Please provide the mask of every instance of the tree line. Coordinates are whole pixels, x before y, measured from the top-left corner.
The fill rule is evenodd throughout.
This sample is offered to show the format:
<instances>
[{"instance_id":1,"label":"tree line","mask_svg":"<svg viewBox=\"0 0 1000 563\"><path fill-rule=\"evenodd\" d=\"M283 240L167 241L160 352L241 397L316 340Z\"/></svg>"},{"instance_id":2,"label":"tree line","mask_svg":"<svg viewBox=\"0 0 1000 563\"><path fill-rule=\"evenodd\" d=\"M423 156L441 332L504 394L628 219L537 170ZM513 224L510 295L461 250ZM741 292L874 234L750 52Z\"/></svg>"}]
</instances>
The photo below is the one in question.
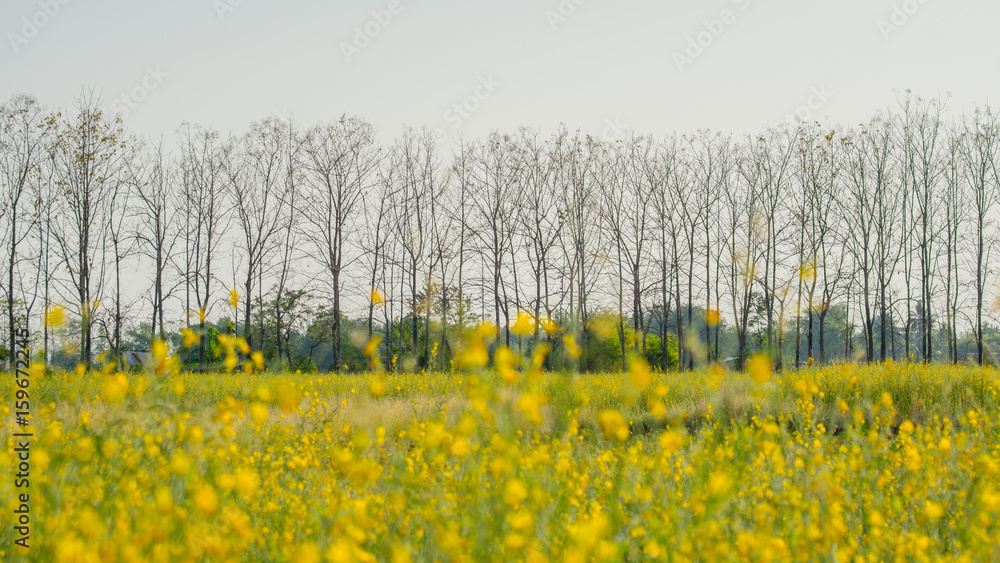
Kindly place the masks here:
<instances>
[{"instance_id":1,"label":"tree line","mask_svg":"<svg viewBox=\"0 0 1000 563\"><path fill-rule=\"evenodd\" d=\"M214 361L212 337L221 330L242 336L276 365L295 365L304 339L325 350L331 370L351 366L364 343L380 336L384 364L415 369L447 368L467 331L485 320L500 328L497 342L525 351L545 341L574 368L595 369L599 348L623 366L629 353L643 353L661 368L691 369L697 362L727 360L741 370L750 353L769 353L776 369L814 362L901 359L955 362L991 360L988 338L993 310L1000 122L988 106L950 117L945 100L903 95L897 106L851 128L814 123L781 124L741 138L710 131L656 137L630 132L611 142L563 127L548 136L527 128L463 143L444 155L432 130L407 128L390 144L380 143L371 124L355 116L302 127L289 118L266 117L237 135L190 123L180 124L173 144L139 140L86 91L69 110L52 110L23 94L0 105L0 209L6 349L13 349L15 324L27 317L48 359L58 340L76 361L90 367L101 352L117 357L140 337L167 339L181 327L197 337L188 360L204 367ZM42 318L61 305L72 322L58 331Z\"/></svg>"}]
</instances>

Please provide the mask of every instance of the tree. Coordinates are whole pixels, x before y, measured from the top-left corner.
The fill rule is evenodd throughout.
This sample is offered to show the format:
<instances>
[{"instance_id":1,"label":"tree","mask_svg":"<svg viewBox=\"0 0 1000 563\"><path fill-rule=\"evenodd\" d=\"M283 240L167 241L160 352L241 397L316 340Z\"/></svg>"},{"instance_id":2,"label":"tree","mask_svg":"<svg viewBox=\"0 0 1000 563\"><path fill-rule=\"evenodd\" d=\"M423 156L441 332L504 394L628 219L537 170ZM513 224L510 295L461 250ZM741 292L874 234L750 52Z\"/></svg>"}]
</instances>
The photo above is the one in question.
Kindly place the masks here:
<instances>
[{"instance_id":1,"label":"tree","mask_svg":"<svg viewBox=\"0 0 1000 563\"><path fill-rule=\"evenodd\" d=\"M5 244L6 276L4 287L7 309L8 346L12 370L15 362L15 340L17 323L15 319L15 290L23 290L21 286L20 264L28 258L28 250L24 246L35 226L43 220L42 210L47 198L43 190L42 165L45 161L48 138L54 125L54 119L44 111L35 99L29 96L19 95L0 106L0 199L0 224L6 223L6 228L2 229Z\"/></svg>"},{"instance_id":2,"label":"tree","mask_svg":"<svg viewBox=\"0 0 1000 563\"><path fill-rule=\"evenodd\" d=\"M994 245L994 238L986 236L989 228L994 227L991 212L1000 194L1000 179L997 166L1000 147L1000 122L989 109L977 108L970 119L965 119L961 153L971 197L973 218L975 222L972 240L974 286L976 307L974 332L977 351L977 361L981 366L984 362L983 315L985 286L989 271L989 257Z\"/></svg>"},{"instance_id":3,"label":"tree","mask_svg":"<svg viewBox=\"0 0 1000 563\"><path fill-rule=\"evenodd\" d=\"M936 232L935 223L938 194L938 182L943 172L939 148L943 127L941 116L944 110L944 102L938 99L926 101L907 92L902 104L903 113L900 126L905 190L910 193L912 208L911 214L920 271L920 299L917 307L923 312L918 320L921 335L920 350L922 360L927 363L931 360L933 344L932 337L932 306Z\"/></svg>"},{"instance_id":4,"label":"tree","mask_svg":"<svg viewBox=\"0 0 1000 563\"><path fill-rule=\"evenodd\" d=\"M61 193L61 210L66 220L54 223L54 234L62 262L70 276L69 285L74 299L79 306L80 324L79 361L89 368L93 359L92 319L94 311L99 305L104 286L107 262L104 252L109 223L109 207L116 183L124 173L129 150L125 140L125 132L120 118L109 119L100 111L101 100L92 94L84 92L77 98L76 115L71 121L63 120L58 127L58 139L53 161L56 172L56 181Z\"/></svg>"},{"instance_id":5,"label":"tree","mask_svg":"<svg viewBox=\"0 0 1000 563\"><path fill-rule=\"evenodd\" d=\"M357 243L352 240L358 227L362 201L377 194L373 192L380 155L375 145L374 130L370 124L359 119L342 117L338 122L314 126L306 135L303 150L304 185L302 217L306 225L304 235L315 249L328 277L326 281L333 293L333 307L331 332L334 365L339 368L341 357L341 338L340 319L342 312L342 274L350 246Z\"/></svg>"},{"instance_id":6,"label":"tree","mask_svg":"<svg viewBox=\"0 0 1000 563\"><path fill-rule=\"evenodd\" d=\"M152 312L150 323L151 335L166 340L164 314L168 295L171 289L167 287L166 273L178 239L178 232L176 227L177 209L173 203L176 194L177 172L169 161L162 143L146 154L144 160L137 159L132 171L132 179L136 201L135 213L137 218L135 235L141 254L153 262L152 298L151 296Z\"/></svg>"},{"instance_id":7,"label":"tree","mask_svg":"<svg viewBox=\"0 0 1000 563\"><path fill-rule=\"evenodd\" d=\"M199 352L199 366L204 370L208 343L206 339L206 319L211 310L211 289L214 276L214 261L221 234L229 221L223 207L224 165L223 152L218 133L213 130L185 123L179 128L180 142L180 192L175 206L183 211L184 266L183 277L185 288L185 306L186 320L189 328L192 311L191 293L193 289L198 318Z\"/></svg>"},{"instance_id":8,"label":"tree","mask_svg":"<svg viewBox=\"0 0 1000 563\"><path fill-rule=\"evenodd\" d=\"M240 231L240 244L247 262L243 284L244 294L244 324L243 335L249 345L253 345L254 339L251 329L253 290L262 288L262 281L268 260L274 247L275 238L280 231L283 209L290 196L286 175L288 168L289 148L285 140L283 123L274 118L267 118L251 125L250 131L238 139L231 139L224 149L224 166L226 185Z\"/></svg>"}]
</instances>

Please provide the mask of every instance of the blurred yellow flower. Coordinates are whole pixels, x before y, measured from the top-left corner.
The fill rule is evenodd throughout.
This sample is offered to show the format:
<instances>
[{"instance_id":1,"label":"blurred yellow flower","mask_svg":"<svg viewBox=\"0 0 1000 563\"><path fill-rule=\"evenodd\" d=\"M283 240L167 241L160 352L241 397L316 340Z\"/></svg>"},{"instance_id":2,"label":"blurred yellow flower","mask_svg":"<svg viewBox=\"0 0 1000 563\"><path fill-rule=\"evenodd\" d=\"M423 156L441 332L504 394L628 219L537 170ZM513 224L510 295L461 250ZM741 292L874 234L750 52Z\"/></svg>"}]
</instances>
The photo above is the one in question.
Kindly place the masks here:
<instances>
[{"instance_id":1,"label":"blurred yellow flower","mask_svg":"<svg viewBox=\"0 0 1000 563\"><path fill-rule=\"evenodd\" d=\"M181 334L183 339L183 343L185 347L189 348L196 345L200 343L200 337L195 331L188 328L181 329Z\"/></svg>"},{"instance_id":2,"label":"blurred yellow flower","mask_svg":"<svg viewBox=\"0 0 1000 563\"><path fill-rule=\"evenodd\" d=\"M55 329L61 327L65 321L65 310L61 305L53 304L55 305L50 305L45 313L45 318L44 322L47 327Z\"/></svg>"},{"instance_id":3,"label":"blurred yellow flower","mask_svg":"<svg viewBox=\"0 0 1000 563\"><path fill-rule=\"evenodd\" d=\"M520 310L514 323L510 329L511 333L520 336L527 336L533 333L535 325L535 320L533 316L526 311Z\"/></svg>"},{"instance_id":4,"label":"blurred yellow flower","mask_svg":"<svg viewBox=\"0 0 1000 563\"><path fill-rule=\"evenodd\" d=\"M566 334L563 339L567 352L572 358L579 358L582 354L582 349L578 345L575 336L572 334Z\"/></svg>"},{"instance_id":5,"label":"blurred yellow flower","mask_svg":"<svg viewBox=\"0 0 1000 563\"><path fill-rule=\"evenodd\" d=\"M709 326L715 326L719 324L721 319L719 309L709 309L706 314L706 321Z\"/></svg>"},{"instance_id":6,"label":"blurred yellow flower","mask_svg":"<svg viewBox=\"0 0 1000 563\"><path fill-rule=\"evenodd\" d=\"M630 377L633 384L640 389L644 389L650 385L652 379L650 368L645 358L638 354L634 354L629 357L628 364Z\"/></svg>"},{"instance_id":7,"label":"blurred yellow flower","mask_svg":"<svg viewBox=\"0 0 1000 563\"><path fill-rule=\"evenodd\" d=\"M753 380L759 383L764 383L770 380L772 368L772 361L769 355L763 354L754 354L749 360L747 364L747 370Z\"/></svg>"},{"instance_id":8,"label":"blurred yellow flower","mask_svg":"<svg viewBox=\"0 0 1000 563\"><path fill-rule=\"evenodd\" d=\"M114 404L121 403L124 399L128 390L128 381L125 375L119 373L107 376L104 379L101 386L101 398L106 402Z\"/></svg>"},{"instance_id":9,"label":"blurred yellow flower","mask_svg":"<svg viewBox=\"0 0 1000 563\"><path fill-rule=\"evenodd\" d=\"M528 497L528 490L524 482L516 478L514 478L507 481L503 490L503 501L509 506L516 508Z\"/></svg>"},{"instance_id":10,"label":"blurred yellow flower","mask_svg":"<svg viewBox=\"0 0 1000 563\"><path fill-rule=\"evenodd\" d=\"M624 441L628 439L629 435L629 426L620 412L611 409L607 409L600 412L597 417L597 421L600 428L605 439L616 439L619 441Z\"/></svg>"},{"instance_id":11,"label":"blurred yellow flower","mask_svg":"<svg viewBox=\"0 0 1000 563\"><path fill-rule=\"evenodd\" d=\"M251 405L249 410L252 420L259 425L263 424L267 420L269 413L267 406L259 402L255 402Z\"/></svg>"},{"instance_id":12,"label":"blurred yellow flower","mask_svg":"<svg viewBox=\"0 0 1000 563\"><path fill-rule=\"evenodd\" d=\"M204 484L197 488L194 497L194 503L196 508L203 514L207 516L214 514L218 510L219 502L218 494L212 486Z\"/></svg>"},{"instance_id":13,"label":"blurred yellow flower","mask_svg":"<svg viewBox=\"0 0 1000 563\"><path fill-rule=\"evenodd\" d=\"M373 335L367 342L364 347L362 352L365 357L370 357L374 356L377 352L378 347L382 339L382 337L378 335Z\"/></svg>"}]
</instances>

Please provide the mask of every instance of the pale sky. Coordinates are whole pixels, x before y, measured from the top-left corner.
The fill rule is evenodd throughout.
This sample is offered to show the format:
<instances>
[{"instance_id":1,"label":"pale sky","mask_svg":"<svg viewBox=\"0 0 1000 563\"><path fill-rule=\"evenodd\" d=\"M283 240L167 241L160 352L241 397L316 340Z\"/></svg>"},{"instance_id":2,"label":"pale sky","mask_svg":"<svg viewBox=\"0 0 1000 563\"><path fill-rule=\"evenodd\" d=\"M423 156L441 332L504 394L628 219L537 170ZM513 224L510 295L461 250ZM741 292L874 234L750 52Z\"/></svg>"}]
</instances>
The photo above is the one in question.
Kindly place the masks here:
<instances>
[{"instance_id":1,"label":"pale sky","mask_svg":"<svg viewBox=\"0 0 1000 563\"><path fill-rule=\"evenodd\" d=\"M561 123L598 135L610 136L623 127L657 135L707 128L739 134L752 133L801 109L802 115L826 123L855 124L896 103L894 90L910 89L926 98L952 93L951 107L957 110L988 102L1000 85L1000 49L995 37L1000 2L981 0L721 0L704 1L516 0L494 1L397 0L351 1L179 0L155 3L117 0L4 0L0 5L0 99L28 92L50 107L67 107L85 86L101 92L109 110L127 110L127 127L139 136L172 139L175 128L185 120L238 134L256 119L288 112L302 125L350 114L372 121L385 143L397 136L404 124L439 129L450 136L482 137L492 130L510 131L521 125L551 131Z\"/></svg>"}]
</instances>

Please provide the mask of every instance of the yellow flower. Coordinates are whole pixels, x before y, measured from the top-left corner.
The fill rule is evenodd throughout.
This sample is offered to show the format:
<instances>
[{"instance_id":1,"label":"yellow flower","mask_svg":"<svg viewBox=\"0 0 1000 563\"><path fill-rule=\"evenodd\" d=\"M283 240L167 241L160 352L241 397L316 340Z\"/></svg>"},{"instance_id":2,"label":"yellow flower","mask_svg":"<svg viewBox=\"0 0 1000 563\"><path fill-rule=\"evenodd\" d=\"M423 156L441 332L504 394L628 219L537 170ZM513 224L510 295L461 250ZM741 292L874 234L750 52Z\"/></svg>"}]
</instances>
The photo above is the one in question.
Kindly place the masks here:
<instances>
[{"instance_id":1,"label":"yellow flower","mask_svg":"<svg viewBox=\"0 0 1000 563\"><path fill-rule=\"evenodd\" d=\"M543 423L543 417L541 413L540 406L543 402L540 397L531 392L523 392L519 398L516 404L517 409L522 412L527 420L537 425Z\"/></svg>"},{"instance_id":2,"label":"yellow flower","mask_svg":"<svg viewBox=\"0 0 1000 563\"><path fill-rule=\"evenodd\" d=\"M378 306L384 304L385 300L384 296L380 290L376 288L372 288L370 298L372 304Z\"/></svg>"},{"instance_id":3,"label":"yellow flower","mask_svg":"<svg viewBox=\"0 0 1000 563\"><path fill-rule=\"evenodd\" d=\"M128 391L128 381L124 374L113 374L115 375L106 376L101 386L101 396L103 400L109 403L116 404L123 401Z\"/></svg>"},{"instance_id":4,"label":"yellow flower","mask_svg":"<svg viewBox=\"0 0 1000 563\"><path fill-rule=\"evenodd\" d=\"M706 321L709 326L715 326L719 324L721 319L719 310L715 309L709 309L706 314Z\"/></svg>"},{"instance_id":5,"label":"yellow flower","mask_svg":"<svg viewBox=\"0 0 1000 563\"><path fill-rule=\"evenodd\" d=\"M546 357L552 349L551 345L547 342L540 342L535 348L532 354L532 365L537 368L541 368L543 365Z\"/></svg>"},{"instance_id":6,"label":"yellow flower","mask_svg":"<svg viewBox=\"0 0 1000 563\"><path fill-rule=\"evenodd\" d=\"M65 321L64 308L59 305L50 305L45 313L45 318L44 322L47 327L52 328L58 328L62 326Z\"/></svg>"},{"instance_id":7,"label":"yellow flower","mask_svg":"<svg viewBox=\"0 0 1000 563\"><path fill-rule=\"evenodd\" d=\"M516 508L528 497L528 490L525 484L520 480L516 478L512 479L508 480L504 487L503 494L503 501L509 506Z\"/></svg>"},{"instance_id":8,"label":"yellow flower","mask_svg":"<svg viewBox=\"0 0 1000 563\"><path fill-rule=\"evenodd\" d=\"M265 369L265 362L263 354L261 351L254 351L251 355L251 359L256 369L261 370Z\"/></svg>"},{"instance_id":9,"label":"yellow flower","mask_svg":"<svg viewBox=\"0 0 1000 563\"><path fill-rule=\"evenodd\" d=\"M597 417L597 421L600 428L605 439L616 439L619 441L624 441L628 439L629 435L629 426L619 411L608 409L600 412Z\"/></svg>"},{"instance_id":10,"label":"yellow flower","mask_svg":"<svg viewBox=\"0 0 1000 563\"><path fill-rule=\"evenodd\" d=\"M569 355L573 358L579 358L582 354L582 349L578 345L575 336L572 334L566 334L563 339L566 349Z\"/></svg>"},{"instance_id":11,"label":"yellow flower","mask_svg":"<svg viewBox=\"0 0 1000 563\"><path fill-rule=\"evenodd\" d=\"M989 512L993 512L1000 508L1000 495L994 485L988 485L980 492L980 501L984 509Z\"/></svg>"},{"instance_id":12,"label":"yellow flower","mask_svg":"<svg viewBox=\"0 0 1000 563\"><path fill-rule=\"evenodd\" d=\"M671 454L683 446L685 442L685 435L675 430L668 430L661 433L658 439L659 446L666 453Z\"/></svg>"},{"instance_id":13,"label":"yellow flower","mask_svg":"<svg viewBox=\"0 0 1000 563\"><path fill-rule=\"evenodd\" d=\"M811 262L804 262L800 267L800 278L806 281L814 281L816 277L816 270L815 265Z\"/></svg>"},{"instance_id":14,"label":"yellow flower","mask_svg":"<svg viewBox=\"0 0 1000 563\"><path fill-rule=\"evenodd\" d=\"M478 340L473 342L462 351L458 358L458 364L460 368L482 367L487 365L489 361L489 356L485 342Z\"/></svg>"},{"instance_id":15,"label":"yellow flower","mask_svg":"<svg viewBox=\"0 0 1000 563\"><path fill-rule=\"evenodd\" d=\"M238 308L239 296L238 292L233 288L229 293L229 300L231 308L235 310Z\"/></svg>"},{"instance_id":16,"label":"yellow flower","mask_svg":"<svg viewBox=\"0 0 1000 563\"><path fill-rule=\"evenodd\" d=\"M29 378L34 379L44 376L46 369L44 362L38 361L32 361L28 369Z\"/></svg>"},{"instance_id":17,"label":"yellow flower","mask_svg":"<svg viewBox=\"0 0 1000 563\"><path fill-rule=\"evenodd\" d=\"M498 346L494 353L494 364L498 372L504 380L510 383L515 383L519 378L519 374L514 368L517 362L514 354L510 349L505 346Z\"/></svg>"},{"instance_id":18,"label":"yellow flower","mask_svg":"<svg viewBox=\"0 0 1000 563\"><path fill-rule=\"evenodd\" d=\"M629 373L633 384L640 389L644 389L649 386L651 379L651 375L650 368L646 360L642 356L633 354L628 360L629 368Z\"/></svg>"},{"instance_id":19,"label":"yellow flower","mask_svg":"<svg viewBox=\"0 0 1000 563\"><path fill-rule=\"evenodd\" d=\"M299 393L290 383L284 383L276 388L276 399L280 408L287 413L297 412L300 401Z\"/></svg>"},{"instance_id":20,"label":"yellow flower","mask_svg":"<svg viewBox=\"0 0 1000 563\"><path fill-rule=\"evenodd\" d=\"M373 335L366 343L363 349L363 355L370 358L376 354L379 345L382 339L382 337L378 335Z\"/></svg>"},{"instance_id":21,"label":"yellow flower","mask_svg":"<svg viewBox=\"0 0 1000 563\"><path fill-rule=\"evenodd\" d=\"M181 334L183 339L183 343L185 347L189 348L196 345L200 343L200 338L198 334L194 331L188 328L181 329Z\"/></svg>"},{"instance_id":22,"label":"yellow flower","mask_svg":"<svg viewBox=\"0 0 1000 563\"><path fill-rule=\"evenodd\" d=\"M391 563L412 563L412 556L409 549L403 545L397 543L392 546L391 551Z\"/></svg>"},{"instance_id":23,"label":"yellow flower","mask_svg":"<svg viewBox=\"0 0 1000 563\"><path fill-rule=\"evenodd\" d=\"M880 398L880 405L886 408L891 408L893 405L893 400L891 395L887 392L883 392Z\"/></svg>"},{"instance_id":24,"label":"yellow flower","mask_svg":"<svg viewBox=\"0 0 1000 563\"><path fill-rule=\"evenodd\" d=\"M935 522L943 516L944 512L944 507L939 503L931 501L927 501L924 506L923 513L927 518L933 522Z\"/></svg>"},{"instance_id":25,"label":"yellow flower","mask_svg":"<svg viewBox=\"0 0 1000 563\"><path fill-rule=\"evenodd\" d=\"M253 468L245 467L238 467L235 471L234 475L235 481L235 488L238 493L244 497L250 498L258 490L260 483L260 479L258 474Z\"/></svg>"},{"instance_id":26,"label":"yellow flower","mask_svg":"<svg viewBox=\"0 0 1000 563\"><path fill-rule=\"evenodd\" d=\"M710 495L717 498L727 494L733 486L733 479L727 472L721 471L715 471L710 474L708 482L708 490Z\"/></svg>"},{"instance_id":27,"label":"yellow flower","mask_svg":"<svg viewBox=\"0 0 1000 563\"><path fill-rule=\"evenodd\" d=\"M153 357L156 361L163 362L167 356L168 350L168 346L165 341L158 339L152 343L151 352Z\"/></svg>"},{"instance_id":28,"label":"yellow flower","mask_svg":"<svg viewBox=\"0 0 1000 563\"><path fill-rule=\"evenodd\" d=\"M529 312L522 310L519 312L515 322L510 329L511 333L520 336L527 336L533 333L535 324L535 319Z\"/></svg>"},{"instance_id":29,"label":"yellow flower","mask_svg":"<svg viewBox=\"0 0 1000 563\"><path fill-rule=\"evenodd\" d=\"M291 560L298 563L319 563L321 560L321 554L319 549L314 543L305 543L299 545L295 550Z\"/></svg>"},{"instance_id":30,"label":"yellow flower","mask_svg":"<svg viewBox=\"0 0 1000 563\"><path fill-rule=\"evenodd\" d=\"M218 510L219 502L218 493L209 485L203 483L196 491L194 499L195 507L204 515L209 516L213 514Z\"/></svg>"},{"instance_id":31,"label":"yellow flower","mask_svg":"<svg viewBox=\"0 0 1000 563\"><path fill-rule=\"evenodd\" d=\"M476 336L480 339L486 341L491 341L497 336L497 328L491 323L484 321L477 326L476 331Z\"/></svg>"},{"instance_id":32,"label":"yellow flower","mask_svg":"<svg viewBox=\"0 0 1000 563\"><path fill-rule=\"evenodd\" d=\"M250 414L255 423L262 425L267 420L269 413L267 406L259 402L254 402L250 407Z\"/></svg>"},{"instance_id":33,"label":"yellow flower","mask_svg":"<svg viewBox=\"0 0 1000 563\"><path fill-rule=\"evenodd\" d=\"M384 382L378 377L374 377L371 381L369 385L369 391L373 398L379 398L384 396L386 392L386 388Z\"/></svg>"},{"instance_id":34,"label":"yellow flower","mask_svg":"<svg viewBox=\"0 0 1000 563\"><path fill-rule=\"evenodd\" d=\"M770 357L765 354L756 354L750 358L747 364L747 369L752 379L758 383L766 383L771 377L772 362Z\"/></svg>"},{"instance_id":35,"label":"yellow flower","mask_svg":"<svg viewBox=\"0 0 1000 563\"><path fill-rule=\"evenodd\" d=\"M191 458L182 450L177 450L171 459L170 464L170 470L172 474L184 476L190 471L191 463Z\"/></svg>"}]
</instances>

